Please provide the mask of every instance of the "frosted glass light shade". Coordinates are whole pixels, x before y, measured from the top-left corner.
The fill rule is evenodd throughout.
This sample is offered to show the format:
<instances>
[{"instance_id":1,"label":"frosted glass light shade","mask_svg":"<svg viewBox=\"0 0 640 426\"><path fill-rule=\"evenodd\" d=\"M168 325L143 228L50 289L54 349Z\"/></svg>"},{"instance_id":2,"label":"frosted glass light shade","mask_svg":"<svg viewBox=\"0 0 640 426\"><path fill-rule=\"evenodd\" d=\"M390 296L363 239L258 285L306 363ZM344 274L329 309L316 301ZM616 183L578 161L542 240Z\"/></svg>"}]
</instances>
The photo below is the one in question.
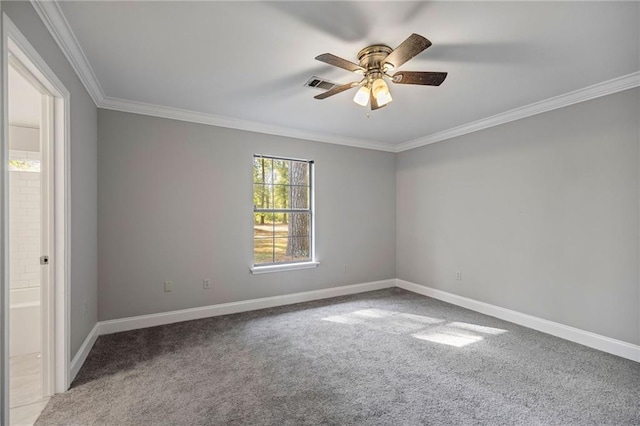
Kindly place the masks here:
<instances>
[{"instance_id":1,"label":"frosted glass light shade","mask_svg":"<svg viewBox=\"0 0 640 426\"><path fill-rule=\"evenodd\" d=\"M373 83L372 87L372 91L373 95L376 99L378 106L382 106L387 104L392 101L392 98L388 87L386 83L382 78L377 78Z\"/></svg>"},{"instance_id":2,"label":"frosted glass light shade","mask_svg":"<svg viewBox=\"0 0 640 426\"><path fill-rule=\"evenodd\" d=\"M361 106L365 106L368 104L370 96L370 90L367 86L363 86L359 88L359 89L356 93L353 99L353 101L357 104Z\"/></svg>"}]
</instances>

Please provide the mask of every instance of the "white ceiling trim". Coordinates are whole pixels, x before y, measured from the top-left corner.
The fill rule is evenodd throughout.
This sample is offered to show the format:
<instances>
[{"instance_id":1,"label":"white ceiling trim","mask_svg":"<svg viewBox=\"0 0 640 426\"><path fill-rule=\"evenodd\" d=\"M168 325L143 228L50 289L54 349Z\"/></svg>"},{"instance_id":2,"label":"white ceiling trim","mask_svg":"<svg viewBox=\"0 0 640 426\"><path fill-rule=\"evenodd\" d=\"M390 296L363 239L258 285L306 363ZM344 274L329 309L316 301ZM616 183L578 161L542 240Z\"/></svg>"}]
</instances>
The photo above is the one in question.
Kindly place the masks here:
<instances>
[{"instance_id":1,"label":"white ceiling trim","mask_svg":"<svg viewBox=\"0 0 640 426\"><path fill-rule=\"evenodd\" d=\"M368 140L312 132L251 121L175 108L114 98L106 97L100 106L101 108L183 121L267 134L315 141L390 152L396 152L395 146Z\"/></svg>"},{"instance_id":2,"label":"white ceiling trim","mask_svg":"<svg viewBox=\"0 0 640 426\"><path fill-rule=\"evenodd\" d=\"M38 14L69 61L97 106L102 108L216 126L322 142L392 152L400 152L492 127L621 91L640 86L640 71L517 108L492 116L446 130L395 145L368 140L312 132L204 113L108 97L104 93L78 41L68 23L56 0L47 1L41 0L30 0Z\"/></svg>"},{"instance_id":3,"label":"white ceiling trim","mask_svg":"<svg viewBox=\"0 0 640 426\"><path fill-rule=\"evenodd\" d=\"M103 91L87 59L57 2L58 1L51 1L31 0L31 3L56 42L63 52L96 105L100 106L105 96Z\"/></svg>"},{"instance_id":4,"label":"white ceiling trim","mask_svg":"<svg viewBox=\"0 0 640 426\"><path fill-rule=\"evenodd\" d=\"M540 101L456 127L402 143L396 146L396 152L400 152L463 135L492 127L575 104L622 91L640 86L640 71L639 71L567 93Z\"/></svg>"}]
</instances>

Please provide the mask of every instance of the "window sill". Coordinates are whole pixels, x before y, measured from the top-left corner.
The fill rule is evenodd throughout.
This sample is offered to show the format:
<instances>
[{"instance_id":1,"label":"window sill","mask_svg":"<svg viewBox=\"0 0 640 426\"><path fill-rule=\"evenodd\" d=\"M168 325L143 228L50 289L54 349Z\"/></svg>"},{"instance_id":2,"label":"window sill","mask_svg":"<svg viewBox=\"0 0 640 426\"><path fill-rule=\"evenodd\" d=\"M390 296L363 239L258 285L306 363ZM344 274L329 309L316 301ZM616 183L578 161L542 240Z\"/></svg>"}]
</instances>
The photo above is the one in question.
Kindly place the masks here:
<instances>
[{"instance_id":1,"label":"window sill","mask_svg":"<svg viewBox=\"0 0 640 426\"><path fill-rule=\"evenodd\" d=\"M296 270L305 269L317 268L320 262L314 261L310 262L304 262L278 265L258 266L249 267L252 274L260 274L276 272L280 272Z\"/></svg>"}]
</instances>

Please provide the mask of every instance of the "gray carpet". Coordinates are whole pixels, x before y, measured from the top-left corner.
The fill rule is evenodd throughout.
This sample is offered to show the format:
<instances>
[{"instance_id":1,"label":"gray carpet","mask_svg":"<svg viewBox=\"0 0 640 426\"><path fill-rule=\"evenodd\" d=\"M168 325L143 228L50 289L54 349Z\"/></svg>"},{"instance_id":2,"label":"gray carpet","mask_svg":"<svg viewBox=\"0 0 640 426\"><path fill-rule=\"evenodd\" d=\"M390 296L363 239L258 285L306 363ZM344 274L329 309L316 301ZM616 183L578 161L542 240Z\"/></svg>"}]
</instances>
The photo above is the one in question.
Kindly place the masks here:
<instances>
[{"instance_id":1,"label":"gray carpet","mask_svg":"<svg viewBox=\"0 0 640 426\"><path fill-rule=\"evenodd\" d=\"M355 425L482 424L560 424L565 425L640 424L640 364L399 289L390 289L362 294L109 335L99 338L69 392L52 398L36 425L237 425L292 425L315 424Z\"/></svg>"}]
</instances>

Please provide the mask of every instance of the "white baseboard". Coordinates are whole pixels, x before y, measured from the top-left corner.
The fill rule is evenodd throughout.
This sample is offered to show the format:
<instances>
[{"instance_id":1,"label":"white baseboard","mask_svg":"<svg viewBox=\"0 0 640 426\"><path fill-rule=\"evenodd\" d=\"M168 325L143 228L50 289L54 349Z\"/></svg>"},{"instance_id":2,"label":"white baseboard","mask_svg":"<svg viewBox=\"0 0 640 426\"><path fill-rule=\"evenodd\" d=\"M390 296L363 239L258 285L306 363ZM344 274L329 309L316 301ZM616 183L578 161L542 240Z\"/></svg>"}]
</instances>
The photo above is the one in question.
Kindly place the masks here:
<instances>
[{"instance_id":1,"label":"white baseboard","mask_svg":"<svg viewBox=\"0 0 640 426\"><path fill-rule=\"evenodd\" d=\"M555 336L634 361L640 362L640 346L607 337L562 324L475 300L425 286L402 280L396 278L396 286L415 293L423 295L504 320Z\"/></svg>"},{"instance_id":2,"label":"white baseboard","mask_svg":"<svg viewBox=\"0 0 640 426\"><path fill-rule=\"evenodd\" d=\"M387 280L337 287L312 291L227 303L167 312L105 321L100 323L100 331L101 335L185 321L262 309L333 297L395 287L395 279Z\"/></svg>"},{"instance_id":3,"label":"white baseboard","mask_svg":"<svg viewBox=\"0 0 640 426\"><path fill-rule=\"evenodd\" d=\"M71 362L69 372L70 377L68 383L71 384L75 378L85 361L95 342L100 334L100 321L94 325L94 326L86 338L78 351Z\"/></svg>"}]
</instances>

